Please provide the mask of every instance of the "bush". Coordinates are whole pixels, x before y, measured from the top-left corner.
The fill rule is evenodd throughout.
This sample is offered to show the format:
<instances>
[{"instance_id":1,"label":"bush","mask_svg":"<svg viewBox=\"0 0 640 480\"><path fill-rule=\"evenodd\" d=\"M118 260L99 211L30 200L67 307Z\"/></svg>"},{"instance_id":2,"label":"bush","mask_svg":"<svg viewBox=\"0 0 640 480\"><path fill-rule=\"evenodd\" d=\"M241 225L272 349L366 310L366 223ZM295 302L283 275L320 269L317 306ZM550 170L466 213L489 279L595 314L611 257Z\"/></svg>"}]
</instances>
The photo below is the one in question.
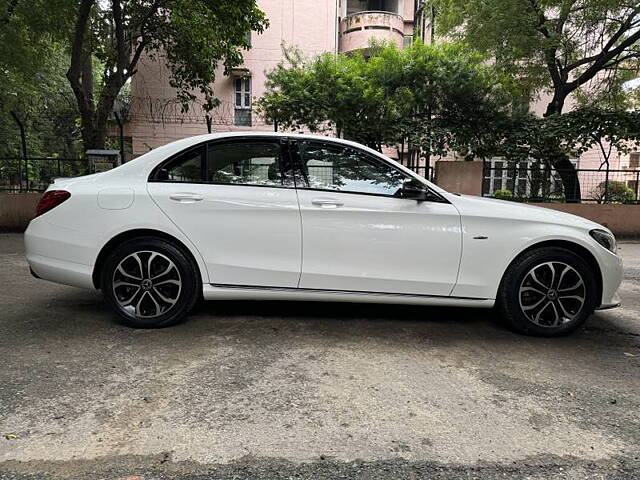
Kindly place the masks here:
<instances>
[{"instance_id":1,"label":"bush","mask_svg":"<svg viewBox=\"0 0 640 480\"><path fill-rule=\"evenodd\" d=\"M611 203L631 203L636 200L634 191L626 185L626 183L622 181L610 181L608 183L608 189L605 189L605 185L604 181L599 184L595 191L595 200L599 203L603 203L605 200L605 190L607 193L607 201Z\"/></svg>"},{"instance_id":2,"label":"bush","mask_svg":"<svg viewBox=\"0 0 640 480\"><path fill-rule=\"evenodd\" d=\"M494 192L494 198L498 199L509 200L513 198L513 195L511 191L507 189L499 189Z\"/></svg>"}]
</instances>

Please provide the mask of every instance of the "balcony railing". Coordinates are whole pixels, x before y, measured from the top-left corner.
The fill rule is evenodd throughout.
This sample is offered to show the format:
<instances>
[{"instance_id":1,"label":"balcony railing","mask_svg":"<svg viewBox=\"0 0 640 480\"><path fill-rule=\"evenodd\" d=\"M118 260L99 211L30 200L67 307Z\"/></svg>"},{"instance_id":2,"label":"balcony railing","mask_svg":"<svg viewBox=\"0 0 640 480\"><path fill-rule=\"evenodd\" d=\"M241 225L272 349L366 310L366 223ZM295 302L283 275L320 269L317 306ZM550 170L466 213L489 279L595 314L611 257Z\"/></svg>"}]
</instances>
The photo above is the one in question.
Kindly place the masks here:
<instances>
[{"instance_id":1,"label":"balcony railing","mask_svg":"<svg viewBox=\"0 0 640 480\"><path fill-rule=\"evenodd\" d=\"M383 11L360 11L362 12L353 13L343 18L341 22L340 52L345 52L367 48L371 39L374 39L393 42L402 47L404 36L404 22L403 17L394 13Z\"/></svg>"}]
</instances>

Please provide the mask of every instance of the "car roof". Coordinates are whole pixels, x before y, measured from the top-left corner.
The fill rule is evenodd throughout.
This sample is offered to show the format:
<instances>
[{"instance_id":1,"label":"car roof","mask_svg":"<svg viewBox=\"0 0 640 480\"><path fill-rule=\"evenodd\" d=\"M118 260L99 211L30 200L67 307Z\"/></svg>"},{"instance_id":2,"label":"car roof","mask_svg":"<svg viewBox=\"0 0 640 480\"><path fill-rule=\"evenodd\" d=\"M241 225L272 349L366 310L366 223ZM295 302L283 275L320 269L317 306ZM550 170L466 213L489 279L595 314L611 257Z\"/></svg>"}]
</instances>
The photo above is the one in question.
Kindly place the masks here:
<instances>
[{"instance_id":1,"label":"car roof","mask_svg":"<svg viewBox=\"0 0 640 480\"><path fill-rule=\"evenodd\" d=\"M341 144L354 147L390 162L409 175L429 185L435 190L442 193L444 191L419 175L389 158L380 152L359 143L339 138L315 134L307 134L283 132L255 131L235 131L231 132L219 132L194 136L174 141L154 149L141 156L114 169L103 173L109 176L124 178L130 175L136 175L146 179L155 166L172 156L193 146L214 140L225 139L255 137L286 138L315 140Z\"/></svg>"},{"instance_id":2,"label":"car roof","mask_svg":"<svg viewBox=\"0 0 640 480\"><path fill-rule=\"evenodd\" d=\"M194 136L179 140L176 142L184 142L182 145L186 147L189 143L193 145L211 140L238 137L265 137L288 138L292 138L316 140L329 141L351 145L361 148L367 148L366 146L356 142L327 135L283 132L257 131L243 131L219 132Z\"/></svg>"},{"instance_id":3,"label":"car roof","mask_svg":"<svg viewBox=\"0 0 640 480\"><path fill-rule=\"evenodd\" d=\"M279 132L259 131L235 131L231 132L219 132L194 136L181 139L171 142L156 148L124 164L117 169L121 171L126 170L130 171L144 169L150 170L153 166L178 153L193 146L215 140L255 137L283 138L302 139L324 141L346 145L363 150L375 155L380 155L380 153L364 145L351 141L333 137L320 135Z\"/></svg>"}]
</instances>

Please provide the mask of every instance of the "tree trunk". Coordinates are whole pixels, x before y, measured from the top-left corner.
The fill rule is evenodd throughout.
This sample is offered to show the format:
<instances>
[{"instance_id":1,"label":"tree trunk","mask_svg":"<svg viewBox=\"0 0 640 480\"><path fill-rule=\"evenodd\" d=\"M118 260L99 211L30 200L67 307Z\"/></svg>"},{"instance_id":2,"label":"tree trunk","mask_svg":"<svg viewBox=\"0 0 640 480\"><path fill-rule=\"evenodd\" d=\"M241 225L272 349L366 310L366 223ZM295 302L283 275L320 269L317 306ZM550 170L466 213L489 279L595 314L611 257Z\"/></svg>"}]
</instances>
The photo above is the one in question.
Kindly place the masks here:
<instances>
[{"instance_id":1,"label":"tree trunk","mask_svg":"<svg viewBox=\"0 0 640 480\"><path fill-rule=\"evenodd\" d=\"M70 66L66 74L77 102L82 124L81 129L84 149L95 148L96 142L95 119L95 109L93 95L93 83L91 63L91 53L85 44L88 28L88 23L91 10L94 4L94 0L82 0L77 17L72 48Z\"/></svg>"},{"instance_id":2,"label":"tree trunk","mask_svg":"<svg viewBox=\"0 0 640 480\"><path fill-rule=\"evenodd\" d=\"M559 175L562 181L566 203L581 203L581 190L579 180L576 169L567 156L562 150L556 139L550 139L552 152L546 162L553 167ZM560 115L564 106L567 97L569 93L566 89L556 86L553 97L548 105L544 116L548 117L552 115Z\"/></svg>"},{"instance_id":3,"label":"tree trunk","mask_svg":"<svg viewBox=\"0 0 640 480\"><path fill-rule=\"evenodd\" d=\"M547 117L556 114L560 115L561 114L567 97L569 92L567 92L563 89L559 87L555 87L553 96L550 102L547 106L544 117Z\"/></svg>"},{"instance_id":4,"label":"tree trunk","mask_svg":"<svg viewBox=\"0 0 640 480\"><path fill-rule=\"evenodd\" d=\"M565 199L567 203L581 203L581 190L577 172L574 166L570 161L567 155L560 149L559 145L554 145L554 151L548 158L549 164L552 165L562 180Z\"/></svg>"}]
</instances>

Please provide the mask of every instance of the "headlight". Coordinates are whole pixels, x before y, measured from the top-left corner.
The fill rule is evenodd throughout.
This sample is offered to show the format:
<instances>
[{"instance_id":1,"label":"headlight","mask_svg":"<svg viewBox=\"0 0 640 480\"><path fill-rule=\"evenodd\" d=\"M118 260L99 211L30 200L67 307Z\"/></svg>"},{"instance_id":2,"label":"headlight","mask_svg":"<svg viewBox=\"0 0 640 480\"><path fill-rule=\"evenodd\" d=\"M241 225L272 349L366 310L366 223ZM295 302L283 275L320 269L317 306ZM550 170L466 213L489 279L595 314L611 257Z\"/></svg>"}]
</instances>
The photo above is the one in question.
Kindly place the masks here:
<instances>
[{"instance_id":1,"label":"headlight","mask_svg":"<svg viewBox=\"0 0 640 480\"><path fill-rule=\"evenodd\" d=\"M615 254L617 249L615 237L607 231L599 229L595 229L590 231L590 235L601 245L608 250Z\"/></svg>"}]
</instances>

